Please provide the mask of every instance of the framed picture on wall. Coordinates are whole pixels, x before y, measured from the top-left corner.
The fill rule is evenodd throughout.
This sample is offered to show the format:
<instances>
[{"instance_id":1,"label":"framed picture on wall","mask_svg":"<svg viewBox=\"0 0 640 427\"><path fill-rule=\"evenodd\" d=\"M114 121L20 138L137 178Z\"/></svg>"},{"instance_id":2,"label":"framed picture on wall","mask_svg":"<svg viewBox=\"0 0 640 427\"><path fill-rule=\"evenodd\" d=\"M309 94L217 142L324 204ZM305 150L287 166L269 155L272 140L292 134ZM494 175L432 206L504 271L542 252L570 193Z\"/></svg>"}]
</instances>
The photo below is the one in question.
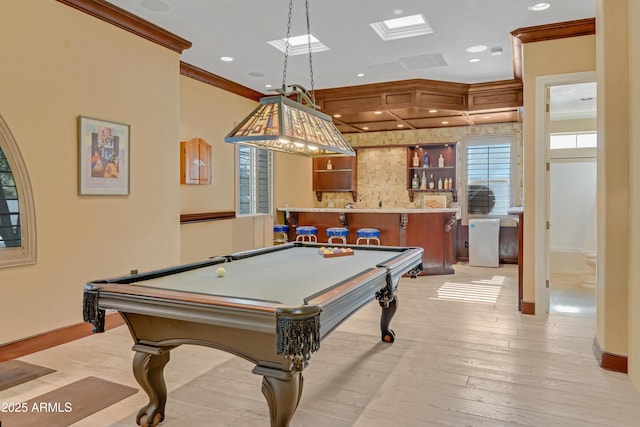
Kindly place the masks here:
<instances>
[{"instance_id":1,"label":"framed picture on wall","mask_svg":"<svg viewBox=\"0 0 640 427\"><path fill-rule=\"evenodd\" d=\"M129 195L130 133L129 125L79 116L79 195Z\"/></svg>"}]
</instances>

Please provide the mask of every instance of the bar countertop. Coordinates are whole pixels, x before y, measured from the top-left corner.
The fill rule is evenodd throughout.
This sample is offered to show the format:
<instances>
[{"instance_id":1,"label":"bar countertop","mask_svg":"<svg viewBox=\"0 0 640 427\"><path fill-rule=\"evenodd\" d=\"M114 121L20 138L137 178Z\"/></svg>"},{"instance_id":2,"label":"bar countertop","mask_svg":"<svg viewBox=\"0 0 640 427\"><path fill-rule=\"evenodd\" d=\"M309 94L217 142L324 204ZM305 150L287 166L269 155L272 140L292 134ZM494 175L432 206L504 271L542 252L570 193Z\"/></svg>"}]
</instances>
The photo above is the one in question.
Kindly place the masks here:
<instances>
[{"instance_id":1,"label":"bar countertop","mask_svg":"<svg viewBox=\"0 0 640 427\"><path fill-rule=\"evenodd\" d=\"M277 210L285 212L289 211L294 212L313 212L336 213L395 213L402 214L431 213L455 213L459 219L460 213L460 208L311 208L289 207L281 207Z\"/></svg>"}]
</instances>

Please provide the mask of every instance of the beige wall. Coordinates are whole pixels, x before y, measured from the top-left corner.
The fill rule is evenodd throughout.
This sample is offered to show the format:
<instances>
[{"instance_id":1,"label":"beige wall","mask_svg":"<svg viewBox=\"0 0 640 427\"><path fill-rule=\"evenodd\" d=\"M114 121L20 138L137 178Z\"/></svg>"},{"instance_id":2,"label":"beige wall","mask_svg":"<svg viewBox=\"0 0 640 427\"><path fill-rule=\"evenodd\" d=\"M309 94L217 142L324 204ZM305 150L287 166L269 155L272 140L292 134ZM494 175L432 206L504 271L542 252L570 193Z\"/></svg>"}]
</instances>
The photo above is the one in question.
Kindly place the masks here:
<instances>
[{"instance_id":1,"label":"beige wall","mask_svg":"<svg viewBox=\"0 0 640 427\"><path fill-rule=\"evenodd\" d=\"M630 205L629 216L631 220L629 230L630 240L629 261L630 259L629 280L629 374L636 387L640 390L640 264L636 261L640 259L640 214L640 170L637 166L630 168ZM636 1L627 1L628 36L629 68L628 72L629 80L629 110L630 124L630 150L629 161L631 165L640 165L640 121L636 118L640 117L640 84L637 78L640 73L640 3Z\"/></svg>"},{"instance_id":2,"label":"beige wall","mask_svg":"<svg viewBox=\"0 0 640 427\"><path fill-rule=\"evenodd\" d=\"M579 120L562 120L550 121L548 129L550 133L559 133L582 132L596 132L597 127L596 119L583 119Z\"/></svg>"},{"instance_id":3,"label":"beige wall","mask_svg":"<svg viewBox=\"0 0 640 427\"><path fill-rule=\"evenodd\" d=\"M315 199L315 194L312 190L312 160L306 157L282 153L275 153L274 166L274 202L276 208L281 208L285 206L298 207L306 207L313 206ZM284 214L281 212L277 212L276 223L284 224Z\"/></svg>"},{"instance_id":4,"label":"beige wall","mask_svg":"<svg viewBox=\"0 0 640 427\"><path fill-rule=\"evenodd\" d=\"M605 2L598 1L597 13L598 31L597 35L598 115L598 204L597 327L596 335L601 348L609 353L628 355L629 260L628 255L629 241L629 124L629 87L627 13L627 0L616 0Z\"/></svg>"},{"instance_id":5,"label":"beige wall","mask_svg":"<svg viewBox=\"0 0 640 427\"><path fill-rule=\"evenodd\" d=\"M535 247L537 233L544 233L544 230L537 230L535 226L536 222L536 190L541 190L537 187L545 183L536 181L536 169L542 166L536 164L536 85L536 77L591 71L595 70L595 35L556 40L523 44L524 118L523 122L524 140L524 205L525 209L524 246L524 281L523 298L525 302L535 303L535 284L537 280L545 280L536 275L544 275L544 271L536 268Z\"/></svg>"},{"instance_id":6,"label":"beige wall","mask_svg":"<svg viewBox=\"0 0 640 427\"><path fill-rule=\"evenodd\" d=\"M188 77L180 76L180 142L195 138L202 138L212 146L212 183L208 185L180 185L180 210L181 214L227 211L236 211L236 145L223 142L224 138L232 128L255 108L256 102L233 94ZM272 240L272 216L260 216L256 217L240 217L235 219L192 223L180 225L180 262L185 263L202 260L214 256L270 245ZM179 158L179 142L175 142L175 157Z\"/></svg>"},{"instance_id":7,"label":"beige wall","mask_svg":"<svg viewBox=\"0 0 640 427\"><path fill-rule=\"evenodd\" d=\"M147 270L179 263L179 166L176 160L176 143L179 133L179 59L178 54L55 1L12 1L3 1L2 13L5 18L0 28L0 39L4 40L0 73L0 112L14 136L25 161L34 194L37 232L37 265L0 269L0 342L6 343L82 321L82 289L88 280L128 274L131 269ZM79 115L126 123L131 126L130 196L77 196L77 121Z\"/></svg>"}]
</instances>

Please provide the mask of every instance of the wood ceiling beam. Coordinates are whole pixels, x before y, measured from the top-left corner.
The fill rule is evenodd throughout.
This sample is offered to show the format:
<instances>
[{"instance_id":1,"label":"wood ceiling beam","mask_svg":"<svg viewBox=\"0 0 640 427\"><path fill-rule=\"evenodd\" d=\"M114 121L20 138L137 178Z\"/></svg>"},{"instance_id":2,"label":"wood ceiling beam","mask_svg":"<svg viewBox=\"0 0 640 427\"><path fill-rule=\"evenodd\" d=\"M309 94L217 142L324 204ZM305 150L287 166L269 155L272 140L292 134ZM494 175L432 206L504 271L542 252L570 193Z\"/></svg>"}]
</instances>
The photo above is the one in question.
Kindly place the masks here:
<instances>
[{"instance_id":1,"label":"wood ceiling beam","mask_svg":"<svg viewBox=\"0 0 640 427\"><path fill-rule=\"evenodd\" d=\"M406 127L410 127L409 128L414 130L416 129L412 124L401 118L392 112L387 110L387 111L384 112L389 115L398 121Z\"/></svg>"}]
</instances>

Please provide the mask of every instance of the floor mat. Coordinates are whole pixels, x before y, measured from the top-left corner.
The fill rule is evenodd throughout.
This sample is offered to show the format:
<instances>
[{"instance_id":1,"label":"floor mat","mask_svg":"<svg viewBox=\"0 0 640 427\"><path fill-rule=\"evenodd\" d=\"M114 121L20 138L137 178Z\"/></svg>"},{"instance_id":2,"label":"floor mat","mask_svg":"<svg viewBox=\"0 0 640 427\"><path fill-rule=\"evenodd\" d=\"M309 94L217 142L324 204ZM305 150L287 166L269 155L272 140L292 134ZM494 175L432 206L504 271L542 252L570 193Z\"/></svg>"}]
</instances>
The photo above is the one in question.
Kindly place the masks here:
<instances>
[{"instance_id":1,"label":"floor mat","mask_svg":"<svg viewBox=\"0 0 640 427\"><path fill-rule=\"evenodd\" d=\"M15 386L54 372L55 370L41 366L17 360L10 360L5 362L0 363L0 391L8 389Z\"/></svg>"}]
</instances>

